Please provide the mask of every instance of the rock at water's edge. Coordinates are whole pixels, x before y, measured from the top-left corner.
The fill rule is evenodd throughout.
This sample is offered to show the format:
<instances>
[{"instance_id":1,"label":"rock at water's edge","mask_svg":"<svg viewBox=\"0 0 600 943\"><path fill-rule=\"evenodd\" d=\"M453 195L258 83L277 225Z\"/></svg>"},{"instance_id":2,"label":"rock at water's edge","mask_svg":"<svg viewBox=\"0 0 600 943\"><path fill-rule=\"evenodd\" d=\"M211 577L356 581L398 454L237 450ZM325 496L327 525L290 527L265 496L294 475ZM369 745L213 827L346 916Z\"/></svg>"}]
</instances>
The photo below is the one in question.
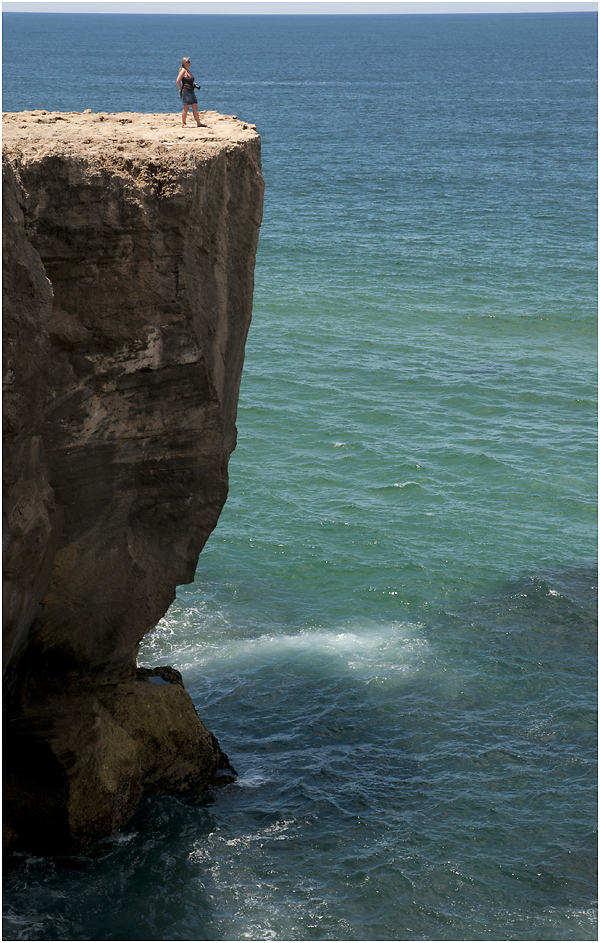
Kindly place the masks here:
<instances>
[{"instance_id":1,"label":"rock at water's edge","mask_svg":"<svg viewBox=\"0 0 600 943\"><path fill-rule=\"evenodd\" d=\"M213 735L203 726L181 684L166 674L157 685L135 667L139 643L172 603L177 584L192 581L199 553L216 523L227 494L227 464L235 442L235 416L252 301L254 263L262 211L260 140L254 127L210 112L202 117L211 127L183 133L169 115L66 115L35 112L3 116L4 496L4 600L5 822L12 844L45 853L78 853L122 825L144 793L156 791L193 792L215 781L218 770L230 768Z\"/></svg>"}]
</instances>

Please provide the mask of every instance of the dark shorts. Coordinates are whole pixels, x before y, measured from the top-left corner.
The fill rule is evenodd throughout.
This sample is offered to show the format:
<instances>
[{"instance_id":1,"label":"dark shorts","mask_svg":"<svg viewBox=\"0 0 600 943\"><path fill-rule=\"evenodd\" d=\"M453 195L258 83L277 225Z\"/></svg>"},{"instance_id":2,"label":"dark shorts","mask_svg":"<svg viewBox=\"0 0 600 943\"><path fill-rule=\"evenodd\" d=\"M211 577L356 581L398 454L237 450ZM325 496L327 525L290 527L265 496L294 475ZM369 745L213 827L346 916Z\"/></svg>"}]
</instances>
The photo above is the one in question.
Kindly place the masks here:
<instances>
[{"instance_id":1,"label":"dark shorts","mask_svg":"<svg viewBox=\"0 0 600 943\"><path fill-rule=\"evenodd\" d=\"M193 90L189 90L184 88L182 92L182 105L188 105L197 104L197 99Z\"/></svg>"}]
</instances>

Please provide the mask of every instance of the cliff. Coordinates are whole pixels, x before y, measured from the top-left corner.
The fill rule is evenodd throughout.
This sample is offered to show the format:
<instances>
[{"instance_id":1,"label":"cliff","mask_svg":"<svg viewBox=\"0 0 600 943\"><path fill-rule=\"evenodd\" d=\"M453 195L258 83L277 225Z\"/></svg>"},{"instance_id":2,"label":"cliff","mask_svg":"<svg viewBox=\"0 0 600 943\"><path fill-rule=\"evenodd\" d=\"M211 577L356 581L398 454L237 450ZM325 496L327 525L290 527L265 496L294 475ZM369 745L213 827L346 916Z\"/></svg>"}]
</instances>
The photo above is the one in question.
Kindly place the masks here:
<instances>
[{"instance_id":1,"label":"cliff","mask_svg":"<svg viewBox=\"0 0 600 943\"><path fill-rule=\"evenodd\" d=\"M193 580L198 556L219 516L228 491L228 459L235 445L237 400L252 302L254 263L262 211L260 140L255 127L215 113L204 114L208 129L178 128L178 116L34 112L3 115L4 497L4 598L3 621L5 823L11 845L45 853L79 853L126 821L144 792L190 792L212 783L229 762L198 717L176 671L140 672L135 664L139 643L173 602L176 585Z\"/></svg>"}]
</instances>

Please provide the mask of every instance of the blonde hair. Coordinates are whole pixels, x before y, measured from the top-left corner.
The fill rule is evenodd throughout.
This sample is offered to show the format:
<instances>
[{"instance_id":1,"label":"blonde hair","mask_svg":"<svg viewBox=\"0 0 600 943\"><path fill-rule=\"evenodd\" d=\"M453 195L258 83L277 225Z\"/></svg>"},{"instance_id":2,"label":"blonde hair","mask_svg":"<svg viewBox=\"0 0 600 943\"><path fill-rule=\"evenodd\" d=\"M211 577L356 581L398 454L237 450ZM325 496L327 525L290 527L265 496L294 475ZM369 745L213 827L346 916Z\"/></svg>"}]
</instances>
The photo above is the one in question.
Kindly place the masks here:
<instances>
[{"instance_id":1,"label":"blonde hair","mask_svg":"<svg viewBox=\"0 0 600 943\"><path fill-rule=\"evenodd\" d=\"M181 59L182 65L183 66L185 66L185 64L191 62L190 57L185 57Z\"/></svg>"}]
</instances>

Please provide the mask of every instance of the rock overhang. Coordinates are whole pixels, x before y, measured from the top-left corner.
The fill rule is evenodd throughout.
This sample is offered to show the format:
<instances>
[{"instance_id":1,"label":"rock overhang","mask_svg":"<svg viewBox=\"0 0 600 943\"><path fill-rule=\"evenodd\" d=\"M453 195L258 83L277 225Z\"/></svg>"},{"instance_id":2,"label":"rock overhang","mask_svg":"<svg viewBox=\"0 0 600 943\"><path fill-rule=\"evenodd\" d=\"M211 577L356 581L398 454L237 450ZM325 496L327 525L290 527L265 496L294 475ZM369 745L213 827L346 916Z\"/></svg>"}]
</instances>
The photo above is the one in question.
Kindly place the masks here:
<instances>
[{"instance_id":1,"label":"rock overhang","mask_svg":"<svg viewBox=\"0 0 600 943\"><path fill-rule=\"evenodd\" d=\"M168 609L177 584L192 580L199 552L216 523L228 491L227 464L236 439L235 420L245 341L251 318L254 263L262 210L260 138L252 124L212 112L200 113L206 128L181 129L179 115L34 112L3 114L5 371L4 495L5 499L5 703L8 738L15 753L43 758L53 787L46 795L36 778L35 763L4 764L12 805L7 818L14 842L33 847L40 829L38 848L83 849L124 822L145 790L176 791L211 780L223 757L215 738L200 724L187 693L159 684L141 687L135 672L138 642ZM150 769L131 709L127 685L166 710L164 756L176 756L190 739L202 745L196 764L193 742L183 763ZM34 830L25 828L33 805L43 813ZM115 766L108 792L103 779L106 762ZM126 699L106 700L107 684ZM80 798L97 795L88 809Z\"/></svg>"}]
</instances>

